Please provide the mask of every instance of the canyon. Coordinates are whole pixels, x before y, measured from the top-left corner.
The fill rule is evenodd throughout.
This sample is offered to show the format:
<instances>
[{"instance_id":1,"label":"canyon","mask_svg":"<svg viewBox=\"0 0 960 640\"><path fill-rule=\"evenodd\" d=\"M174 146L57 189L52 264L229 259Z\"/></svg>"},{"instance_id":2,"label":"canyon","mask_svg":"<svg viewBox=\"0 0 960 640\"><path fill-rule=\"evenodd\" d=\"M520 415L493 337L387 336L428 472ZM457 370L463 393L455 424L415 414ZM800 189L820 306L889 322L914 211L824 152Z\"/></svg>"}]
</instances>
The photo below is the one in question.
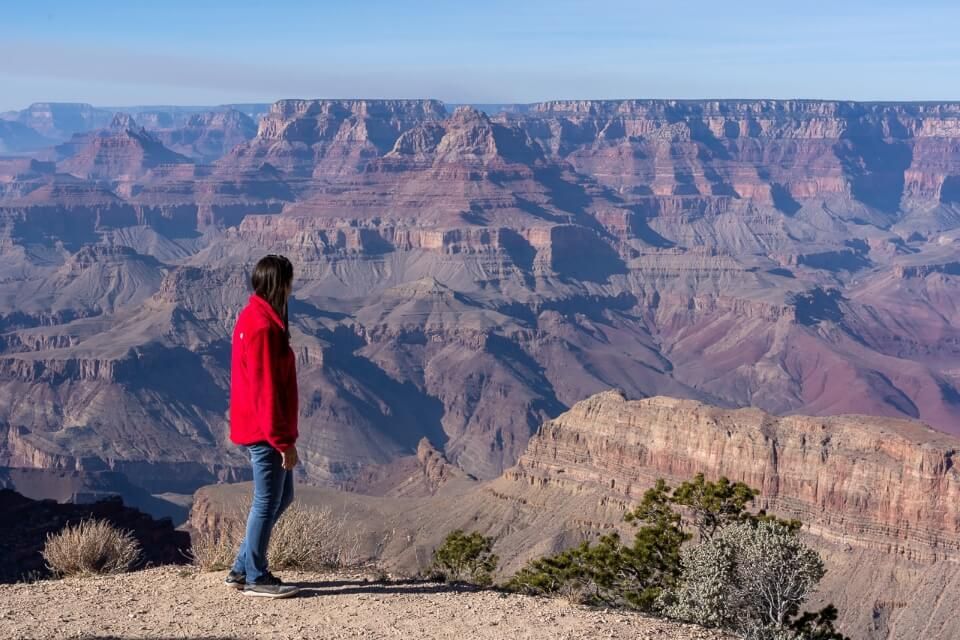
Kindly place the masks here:
<instances>
[{"instance_id":1,"label":"canyon","mask_svg":"<svg viewBox=\"0 0 960 640\"><path fill-rule=\"evenodd\" d=\"M828 571L810 608L833 603L840 609L842 631L855 639L954 638L956 629L954 612L943 597L957 589L960 556L959 475L953 463L960 439L936 431L917 421L857 415L824 417L796 416L777 417L754 408L732 409L661 396L629 401L620 391L606 391L575 404L570 410L542 425L515 466L494 480L483 482L438 473L444 462L421 450L420 465L395 474L390 490L381 496L367 496L320 487L298 487L300 501L328 509L351 524L334 543L401 573L427 572L432 551L449 531L459 528L495 537L502 578L510 576L528 560L556 552L615 529L629 538L633 528L623 522L624 513L640 502L644 491L661 477L673 486L702 472L711 480L724 476L760 490L752 508L803 521L802 536L822 555ZM238 505L251 491L248 483L208 486L198 491L190 519L192 530L212 533L243 519ZM428 496L416 485L432 478Z\"/></svg>"},{"instance_id":2,"label":"canyon","mask_svg":"<svg viewBox=\"0 0 960 640\"><path fill-rule=\"evenodd\" d=\"M960 103L869 103L805 100L582 100L479 108L430 100L288 100L268 105L116 109L42 103L0 115L0 461L10 488L47 487L55 498L113 490L156 514L178 514L199 486L248 480L248 462L227 439L230 334L257 258L281 252L296 264L290 326L298 364L303 495L341 504L359 519L402 504L432 525L389 553L412 566L430 540L480 506L492 532L495 520L537 522L514 529L505 558L546 552L618 523L623 510L654 477L682 478L698 470L745 480L761 489L764 507L802 518L831 566L825 592L853 616L848 624L872 638L899 637L922 623L909 594L939 603L936 588L948 588L958 538L952 507L952 439L960 430ZM732 424L729 442L707 438L708 419ZM203 522L214 491L200 491L191 522ZM568 435L606 422L618 436ZM634 414L648 417L631 442ZM448 517L432 516L437 503L450 506ZM613 388L640 405L603 394ZM845 601L842 580L857 586Z\"/></svg>"},{"instance_id":3,"label":"canyon","mask_svg":"<svg viewBox=\"0 0 960 640\"><path fill-rule=\"evenodd\" d=\"M729 407L752 406L777 414L867 414L918 419L947 432L960 431L957 305L960 160L960 105L805 101L581 101L544 103L488 114L467 105L451 110L436 100L282 100L263 112L231 108L105 114L96 108L42 105L3 118L63 143L0 160L0 387L0 464L11 467L121 471L149 492L191 491L203 483L244 478L245 462L226 442L229 331L246 297L249 268L262 253L283 252L298 266L292 313L300 369L305 480L320 484L360 487L356 478L401 459L412 460L423 437L467 475L492 479L517 462L536 427L592 393L618 387L634 398L665 394Z\"/></svg>"}]
</instances>

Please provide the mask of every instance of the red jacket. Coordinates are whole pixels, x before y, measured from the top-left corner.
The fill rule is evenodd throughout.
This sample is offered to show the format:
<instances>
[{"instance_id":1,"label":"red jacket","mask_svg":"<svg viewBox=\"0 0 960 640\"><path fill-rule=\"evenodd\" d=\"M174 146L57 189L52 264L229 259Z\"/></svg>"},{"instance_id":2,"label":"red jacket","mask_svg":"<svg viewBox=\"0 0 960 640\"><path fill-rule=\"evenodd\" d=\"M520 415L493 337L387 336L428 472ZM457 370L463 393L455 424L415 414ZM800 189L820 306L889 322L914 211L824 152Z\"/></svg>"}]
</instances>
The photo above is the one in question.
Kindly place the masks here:
<instances>
[{"instance_id":1,"label":"red jacket","mask_svg":"<svg viewBox=\"0 0 960 640\"><path fill-rule=\"evenodd\" d=\"M230 412L230 438L235 444L244 445L265 441L279 451L284 451L295 443L298 436L298 396L295 355L286 338L282 320L267 301L256 294L252 294L247 305L239 314L233 334L232 347Z\"/></svg>"}]
</instances>

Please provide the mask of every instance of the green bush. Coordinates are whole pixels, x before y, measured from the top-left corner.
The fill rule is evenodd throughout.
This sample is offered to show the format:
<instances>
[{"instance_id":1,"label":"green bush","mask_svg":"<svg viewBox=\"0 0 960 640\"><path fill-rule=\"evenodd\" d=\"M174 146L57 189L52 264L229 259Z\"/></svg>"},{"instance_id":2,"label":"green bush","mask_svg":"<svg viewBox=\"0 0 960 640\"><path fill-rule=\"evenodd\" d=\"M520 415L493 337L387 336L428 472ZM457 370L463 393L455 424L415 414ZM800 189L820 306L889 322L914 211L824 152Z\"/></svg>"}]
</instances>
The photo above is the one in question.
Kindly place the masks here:
<instances>
[{"instance_id":1,"label":"green bush","mask_svg":"<svg viewBox=\"0 0 960 640\"><path fill-rule=\"evenodd\" d=\"M801 605L815 590L825 571L820 555L801 541L794 526L771 519L746 520L719 527L712 537L683 550L681 562L683 568L677 587L662 594L659 604L663 613L669 617L702 625L730 630L749 640L843 640L844 636L835 631L833 624L837 617L837 610L832 605L818 612L798 615Z\"/></svg>"},{"instance_id":2,"label":"green bush","mask_svg":"<svg viewBox=\"0 0 960 640\"><path fill-rule=\"evenodd\" d=\"M816 612L806 612L791 621L789 626L802 640L850 640L846 636L836 631L834 624L838 618L838 609L831 604Z\"/></svg>"},{"instance_id":3,"label":"green bush","mask_svg":"<svg viewBox=\"0 0 960 640\"><path fill-rule=\"evenodd\" d=\"M591 576L594 548L589 543L585 542L577 547L571 548L552 556L531 560L528 565L515 574L505 586L510 590L533 595L559 595L568 597L578 602L588 602L594 589ZM611 543L613 538L604 537L598 542L597 547Z\"/></svg>"},{"instance_id":4,"label":"green bush","mask_svg":"<svg viewBox=\"0 0 960 640\"><path fill-rule=\"evenodd\" d=\"M700 474L672 489L661 479L643 495L642 502L626 514L624 519L638 527L631 544L625 544L615 532L549 557L532 560L505 585L509 589L529 594L565 596L585 604L631 608L737 632L749 640L845 640L833 627L838 614L832 605L819 612L798 615L799 608L823 576L823 564L817 553L802 543L797 533L802 523L747 510L758 492L741 482L734 483L723 477L713 483ZM693 537L684 527L691 526L698 534L699 544L683 547Z\"/></svg>"},{"instance_id":5,"label":"green bush","mask_svg":"<svg viewBox=\"0 0 960 640\"><path fill-rule=\"evenodd\" d=\"M447 581L468 582L479 585L486 586L492 584L492 574L497 569L498 558L492 551L494 540L477 532L467 534L461 530L455 530L449 534L441 545L434 551L432 569L443 576Z\"/></svg>"},{"instance_id":6,"label":"green bush","mask_svg":"<svg viewBox=\"0 0 960 640\"><path fill-rule=\"evenodd\" d=\"M687 508L692 517L692 522L698 532L700 539L708 539L723 525L740 520L748 514L746 507L759 492L741 482L731 483L726 477L722 477L716 482L707 482L703 473L696 475L692 481L685 482L675 489L670 499L672 503Z\"/></svg>"},{"instance_id":7,"label":"green bush","mask_svg":"<svg viewBox=\"0 0 960 640\"><path fill-rule=\"evenodd\" d=\"M670 508L668 487L661 479L655 487L647 491L642 502L626 519L639 526L631 545L624 545L617 533L605 535L593 544L587 542L551 557L533 560L507 583L507 588L524 593L546 595L562 595L587 604L623 607L651 612L663 590L673 586L680 574L680 552L682 544L689 536L681 530L681 517Z\"/></svg>"},{"instance_id":8,"label":"green bush","mask_svg":"<svg viewBox=\"0 0 960 640\"><path fill-rule=\"evenodd\" d=\"M716 482L706 480L704 474L699 473L690 481L683 482L668 495L663 496L665 500L681 508L688 516L690 523L697 531L699 540L708 540L723 526L740 522L758 522L767 521L776 522L794 531L800 530L801 524L798 520L783 520L767 514L763 509L754 514L747 509L759 492L742 482L733 483L727 477L721 477ZM633 514L628 514L627 519L631 518Z\"/></svg>"}]
</instances>

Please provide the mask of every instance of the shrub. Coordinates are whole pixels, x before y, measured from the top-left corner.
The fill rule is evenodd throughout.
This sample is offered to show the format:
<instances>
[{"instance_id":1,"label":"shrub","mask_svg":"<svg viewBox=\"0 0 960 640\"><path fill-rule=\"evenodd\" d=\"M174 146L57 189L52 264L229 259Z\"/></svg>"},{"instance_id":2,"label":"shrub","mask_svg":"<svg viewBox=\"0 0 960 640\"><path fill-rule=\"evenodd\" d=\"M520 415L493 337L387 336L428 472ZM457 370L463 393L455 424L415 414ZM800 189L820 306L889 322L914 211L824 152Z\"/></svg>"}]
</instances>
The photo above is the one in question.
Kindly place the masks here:
<instances>
[{"instance_id":1,"label":"shrub","mask_svg":"<svg viewBox=\"0 0 960 640\"><path fill-rule=\"evenodd\" d=\"M445 579L453 581L463 581L485 586L492 583L492 575L498 565L498 557L492 553L493 539L476 532L466 534L461 530L455 530L449 534L441 545L434 551L432 566L433 570L443 575Z\"/></svg>"},{"instance_id":2,"label":"shrub","mask_svg":"<svg viewBox=\"0 0 960 640\"><path fill-rule=\"evenodd\" d=\"M304 506L294 501L287 509L273 528L268 549L268 564L271 569L295 569L311 571L343 566L348 562L342 547L334 543L342 534L345 522L341 519L335 519L330 510ZM225 518L219 530L197 532L192 535L191 555L194 566L203 571L227 570L232 566L245 533L246 515L249 510L249 499L241 504L231 517Z\"/></svg>"},{"instance_id":3,"label":"shrub","mask_svg":"<svg viewBox=\"0 0 960 640\"><path fill-rule=\"evenodd\" d=\"M799 640L796 634L791 631L780 626L772 625L764 625L754 622L746 626L739 635L744 640Z\"/></svg>"},{"instance_id":4,"label":"shrub","mask_svg":"<svg viewBox=\"0 0 960 640\"><path fill-rule=\"evenodd\" d=\"M738 612L733 608L729 591L736 578L735 549L730 545L725 536L719 536L706 542L685 548L681 553L682 571L678 586L673 590L664 593L659 602L661 610L668 616L709 627L730 628L736 620Z\"/></svg>"},{"instance_id":5,"label":"shrub","mask_svg":"<svg viewBox=\"0 0 960 640\"><path fill-rule=\"evenodd\" d=\"M781 625L798 612L800 605L816 590L816 586L825 574L823 563L817 552L803 543L797 535L786 527L777 522L760 522L755 525L743 524L726 527L724 537L736 552L736 586L733 599L741 605L741 616L745 611L750 617L771 625Z\"/></svg>"},{"instance_id":6,"label":"shrub","mask_svg":"<svg viewBox=\"0 0 960 640\"><path fill-rule=\"evenodd\" d=\"M527 594L564 596L578 603L648 610L656 600L664 581L662 575L657 575L655 562L650 562L649 550L642 545L625 546L617 533L602 536L594 545L587 542L550 557L532 560L507 583L507 588Z\"/></svg>"},{"instance_id":7,"label":"shrub","mask_svg":"<svg viewBox=\"0 0 960 640\"><path fill-rule=\"evenodd\" d=\"M680 574L680 548L689 536L682 531L680 516L670 508L669 487L660 479L655 487L647 491L641 504L625 518L639 527L630 546L623 544L618 533L604 535L594 545L587 542L551 557L533 560L506 584L509 589L532 594L567 596L587 604L626 607L646 611L652 610L663 590L672 587Z\"/></svg>"},{"instance_id":8,"label":"shrub","mask_svg":"<svg viewBox=\"0 0 960 640\"><path fill-rule=\"evenodd\" d=\"M802 542L790 525L771 520L759 520L730 524L718 529L711 538L682 552L682 573L678 586L661 598L661 605L668 616L710 627L719 627L739 632L746 638L761 640L802 637L823 639L843 636L817 635L813 633L834 633L832 624L836 617L836 610L830 607L818 613L796 617L803 602L812 594L825 572L822 561L817 553Z\"/></svg>"},{"instance_id":9,"label":"shrub","mask_svg":"<svg viewBox=\"0 0 960 640\"><path fill-rule=\"evenodd\" d=\"M335 519L330 509L306 507L294 502L284 513L272 531L268 554L269 567L278 569L321 570L342 565L340 554L334 541L338 539L344 527L344 521Z\"/></svg>"},{"instance_id":10,"label":"shrub","mask_svg":"<svg viewBox=\"0 0 960 640\"><path fill-rule=\"evenodd\" d=\"M577 603L587 603L592 600L597 589L591 575L591 545L585 542L577 547L565 550L555 555L532 560L512 577L505 586L510 590L533 595L556 595L568 598Z\"/></svg>"},{"instance_id":11,"label":"shrub","mask_svg":"<svg viewBox=\"0 0 960 640\"><path fill-rule=\"evenodd\" d=\"M732 482L724 476L715 481L707 481L703 473L695 475L694 480L682 482L667 498L671 504L679 505L690 517L691 524L697 531L700 540L710 539L718 529L726 525L741 522L751 522L770 521L779 523L792 530L798 531L802 524L797 520L783 520L766 514L763 509L754 514L749 511L748 507L760 492L741 482Z\"/></svg>"},{"instance_id":12,"label":"shrub","mask_svg":"<svg viewBox=\"0 0 960 640\"><path fill-rule=\"evenodd\" d=\"M142 551L139 544L130 532L119 530L106 520L83 520L75 525L69 525L58 532L48 534L42 554L50 571L59 576L109 574L126 572L142 559Z\"/></svg>"},{"instance_id":13,"label":"shrub","mask_svg":"<svg viewBox=\"0 0 960 640\"><path fill-rule=\"evenodd\" d=\"M675 489L670 499L672 503L688 508L692 516L693 523L698 531L700 539L709 539L723 525L740 520L749 515L745 508L759 492L741 482L731 483L725 476L714 482L707 482L703 473L698 473L692 481L686 481Z\"/></svg>"},{"instance_id":14,"label":"shrub","mask_svg":"<svg viewBox=\"0 0 960 640\"><path fill-rule=\"evenodd\" d=\"M567 596L587 604L623 607L658 613L707 626L732 630L751 640L846 640L834 629L837 611L832 605L816 613L798 614L799 608L825 573L819 555L799 540L800 522L747 511L757 492L741 482L733 483L725 478L710 483L700 474L672 490L662 478L644 494L642 502L625 515L625 520L640 527L631 545L623 545L618 534L607 534L594 543L587 542L549 557L532 560L507 583L506 587L523 593ZM699 533L700 545L682 547L692 536L684 530L684 519L673 507L681 507Z\"/></svg>"},{"instance_id":15,"label":"shrub","mask_svg":"<svg viewBox=\"0 0 960 640\"><path fill-rule=\"evenodd\" d=\"M196 531L191 534L191 541L190 558L194 567L202 571L217 571L230 569L234 561L242 538L242 530L234 521L229 521L221 531Z\"/></svg>"},{"instance_id":16,"label":"shrub","mask_svg":"<svg viewBox=\"0 0 960 640\"><path fill-rule=\"evenodd\" d=\"M834 624L838 618L838 611L834 605L830 604L817 612L805 612L790 623L790 628L794 631L804 640L849 640L846 636L836 631Z\"/></svg>"}]
</instances>

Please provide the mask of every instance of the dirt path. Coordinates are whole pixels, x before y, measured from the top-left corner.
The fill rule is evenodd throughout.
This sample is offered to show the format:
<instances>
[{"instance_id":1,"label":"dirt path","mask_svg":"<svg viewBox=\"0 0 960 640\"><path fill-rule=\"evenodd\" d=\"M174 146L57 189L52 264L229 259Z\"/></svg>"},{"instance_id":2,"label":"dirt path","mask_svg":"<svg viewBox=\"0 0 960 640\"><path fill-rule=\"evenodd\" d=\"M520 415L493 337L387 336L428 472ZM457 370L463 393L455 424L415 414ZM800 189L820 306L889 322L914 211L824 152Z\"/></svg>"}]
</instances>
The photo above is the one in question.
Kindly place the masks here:
<instances>
[{"instance_id":1,"label":"dirt path","mask_svg":"<svg viewBox=\"0 0 960 640\"><path fill-rule=\"evenodd\" d=\"M220 584L224 573L199 573L166 567L113 577L44 581L32 584L0 585L0 639L98 638L281 639L324 639L357 638L375 639L526 640L602 638L709 640L725 638L724 634L623 613L592 610L562 601L485 592L456 592L443 585L419 583L375 584L356 574L313 574L281 573L284 579L305 587L300 597L287 600L250 599Z\"/></svg>"}]
</instances>

